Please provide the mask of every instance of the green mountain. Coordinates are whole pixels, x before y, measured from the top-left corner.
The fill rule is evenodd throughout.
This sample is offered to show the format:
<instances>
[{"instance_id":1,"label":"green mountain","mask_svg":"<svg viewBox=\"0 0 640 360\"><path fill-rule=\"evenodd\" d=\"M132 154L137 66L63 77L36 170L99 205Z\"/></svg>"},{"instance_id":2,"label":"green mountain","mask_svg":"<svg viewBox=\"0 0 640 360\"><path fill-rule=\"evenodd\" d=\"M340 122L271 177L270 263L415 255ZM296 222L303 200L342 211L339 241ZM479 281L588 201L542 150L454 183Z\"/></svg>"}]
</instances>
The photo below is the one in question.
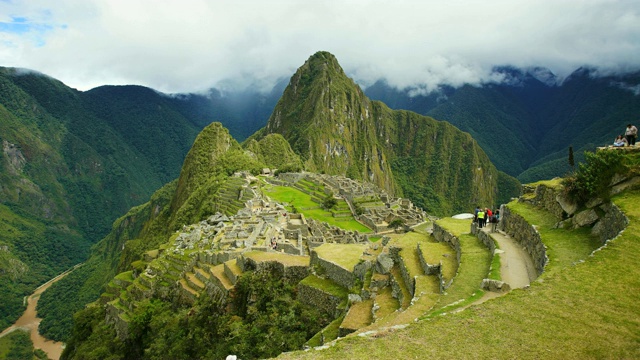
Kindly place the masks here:
<instances>
[{"instance_id":1,"label":"green mountain","mask_svg":"<svg viewBox=\"0 0 640 360\"><path fill-rule=\"evenodd\" d=\"M307 60L292 77L265 128L256 137L271 133L280 133L290 142L293 149L300 155L309 171L342 175L373 183L390 193L408 197L430 213L439 215L470 211L476 204L494 205L517 194L517 181L498 171L472 137L447 123L406 111L391 110L384 103L369 100L362 91L344 72L333 55L326 52L318 52Z\"/></svg>"},{"instance_id":2,"label":"green mountain","mask_svg":"<svg viewBox=\"0 0 640 360\"><path fill-rule=\"evenodd\" d=\"M117 273L129 270L136 265L146 252L157 248L168 242L171 236L185 225L196 223L218 212L230 215L234 214L244 206L243 181L239 178L231 176L237 171L250 171L257 174L264 168L272 168L286 160L290 167L300 167L300 160L280 135L271 135L251 144L253 151L243 149L220 123L212 123L199 134L185 159L180 176L157 191L148 202L133 208L125 215L114 222L112 231L93 247L91 255L86 264L55 284L42 296L38 310L43 319L40 330L49 337L59 340L66 340L70 334L72 314L100 296L105 286ZM269 155L278 146L278 157Z\"/></svg>"},{"instance_id":3,"label":"green mountain","mask_svg":"<svg viewBox=\"0 0 640 360\"><path fill-rule=\"evenodd\" d=\"M114 220L130 208L147 200L154 191L177 176L184 157L199 128L170 107L172 99L142 87L103 87L83 93L70 88L58 81L43 75L4 67L0 71L0 140L3 144L0 159L0 226L4 235L0 239L0 246L7 250L0 254L0 324L3 329L19 316L23 308L21 299L37 286L56 274L86 259L91 245L108 233Z\"/></svg>"},{"instance_id":4,"label":"green mountain","mask_svg":"<svg viewBox=\"0 0 640 360\"><path fill-rule=\"evenodd\" d=\"M494 70L496 75L505 80L500 83L477 86L466 85L459 88L443 87L429 95L415 94L408 90L395 90L382 81L367 88L366 93L370 98L382 101L395 109L405 109L447 121L464 131L469 132L478 142L498 169L518 178L523 183L565 175L570 169L567 159L570 145L576 155L576 162L583 161L583 151L592 151L597 147L611 144L616 135L620 134L629 122L634 122L640 109L636 87L640 84L640 74L606 75L599 73L596 69L580 68L561 82L547 70L538 68L524 70L511 67L499 67Z\"/></svg>"},{"instance_id":5,"label":"green mountain","mask_svg":"<svg viewBox=\"0 0 640 360\"><path fill-rule=\"evenodd\" d=\"M296 170L304 167L311 171L346 175L378 184L391 195L405 195L432 214L468 211L477 204L496 205L499 200L496 188L508 189L503 193L510 195L520 190L517 181L497 171L470 135L446 123L405 111L392 111L382 103L369 101L362 92L344 73L333 56L327 53L318 53L310 58L292 78L267 127L245 141L242 148L219 122L208 126L200 133L186 157L179 178L163 187L145 204L132 208L129 213L115 222L110 234L94 247L91 257L84 266L52 287L41 299L42 328L48 336L64 340L69 334L70 314L80 309L91 298L96 299L108 281L118 273L129 269L148 251L157 248L168 241L171 234L182 226L198 222L217 212L234 214L243 203L238 201L240 186L231 175L238 170L248 170L255 173L265 167ZM101 108L101 116L106 117L113 108L126 110L131 106L129 100L108 94L119 88L108 87L91 90L89 94L93 109L101 96L123 100ZM139 93L134 98L149 96L148 112L168 106L164 103L152 103L165 99L144 88L128 87L130 93ZM109 116L118 132L129 121L124 117ZM141 113L139 122L154 120Z\"/></svg>"},{"instance_id":6,"label":"green mountain","mask_svg":"<svg viewBox=\"0 0 640 360\"><path fill-rule=\"evenodd\" d=\"M278 86L269 94L249 91L222 94L214 89L207 94L183 94L169 96L141 86L103 86L84 92L77 91L48 76L22 69L0 68L0 139L2 146L0 162L0 227L5 233L0 242L0 272L0 329L9 326L23 310L22 297L53 276L86 259L91 245L108 234L114 221L133 206L148 201L153 192L178 176L185 157L198 133L215 119L233 129L234 136L244 139L264 124L282 89ZM98 292L87 297L95 298Z\"/></svg>"}]
</instances>

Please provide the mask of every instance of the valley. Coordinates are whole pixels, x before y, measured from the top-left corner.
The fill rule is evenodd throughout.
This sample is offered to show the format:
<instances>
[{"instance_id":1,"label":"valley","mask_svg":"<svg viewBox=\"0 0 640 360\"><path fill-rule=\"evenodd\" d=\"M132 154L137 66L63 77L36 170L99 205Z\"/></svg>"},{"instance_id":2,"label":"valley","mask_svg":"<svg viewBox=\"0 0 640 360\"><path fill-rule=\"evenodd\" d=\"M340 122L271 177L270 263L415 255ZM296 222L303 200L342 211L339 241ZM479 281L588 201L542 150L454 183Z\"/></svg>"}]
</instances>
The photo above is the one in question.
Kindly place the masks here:
<instances>
[{"instance_id":1,"label":"valley","mask_svg":"<svg viewBox=\"0 0 640 360\"><path fill-rule=\"evenodd\" d=\"M614 119L632 114L638 102L610 78L594 80L579 72L560 85L541 84L519 73L534 88L514 95L510 86L463 87L436 101L393 93L398 109L408 104L439 119L404 110L395 110L372 98L348 77L330 52L316 52L295 72L262 128L251 134L208 118L220 110L219 97L167 96L139 86L103 87L80 93L51 78L3 69L0 108L3 149L0 165L0 228L6 236L0 239L0 284L5 300L0 307L8 326L22 311L17 299L62 269L87 258L85 266L50 287L40 300L45 336L68 342L65 358L131 354L135 357L219 357L236 352L247 358L270 357L305 346L318 349L353 341L352 333L377 339L422 322L433 322L450 312L470 313L493 293L509 294L493 301L501 303L539 286L572 264L582 263L591 252L622 229L608 229L601 217L623 218L604 203L565 210L566 201L544 208L538 193L557 199L560 186L546 183L522 186L515 176L528 180L566 173L566 144L544 136L558 131L580 141L575 151L592 149L616 130ZM447 216L472 210L477 204L494 208L506 205L501 230L493 236ZM603 94L620 100L620 111L603 113L578 110L570 117L561 105L568 89L581 92L584 103L570 102L575 110ZM549 244L539 236L550 228L565 229L572 242ZM627 164L599 170L604 178L634 162L632 150ZM528 113L542 99L552 105L542 113ZM585 118L602 117L595 125L584 126ZM521 201L546 210L535 210L520 206ZM595 157L577 154L577 163ZM551 211L553 220L540 215Z\"/></svg>"}]
</instances>

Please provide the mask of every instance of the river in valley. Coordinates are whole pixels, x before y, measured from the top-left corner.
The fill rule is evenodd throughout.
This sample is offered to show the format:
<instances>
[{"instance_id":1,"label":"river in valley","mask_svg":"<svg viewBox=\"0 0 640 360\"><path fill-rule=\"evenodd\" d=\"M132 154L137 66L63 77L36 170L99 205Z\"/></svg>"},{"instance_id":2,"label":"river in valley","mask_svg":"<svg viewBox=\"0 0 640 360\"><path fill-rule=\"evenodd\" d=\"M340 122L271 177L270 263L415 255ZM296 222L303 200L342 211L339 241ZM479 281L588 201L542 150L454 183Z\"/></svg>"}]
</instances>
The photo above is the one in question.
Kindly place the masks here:
<instances>
[{"instance_id":1,"label":"river in valley","mask_svg":"<svg viewBox=\"0 0 640 360\"><path fill-rule=\"evenodd\" d=\"M38 333L38 327L42 319L38 318L36 311L37 304L41 294L53 284L81 265L80 263L71 269L66 271L50 280L36 289L34 293L28 297L27 301L28 305L22 316L11 326L0 333L0 337L16 330L26 330L30 332L30 337L34 345L34 348L43 350L50 359L59 359L64 347L64 343L47 339Z\"/></svg>"}]
</instances>

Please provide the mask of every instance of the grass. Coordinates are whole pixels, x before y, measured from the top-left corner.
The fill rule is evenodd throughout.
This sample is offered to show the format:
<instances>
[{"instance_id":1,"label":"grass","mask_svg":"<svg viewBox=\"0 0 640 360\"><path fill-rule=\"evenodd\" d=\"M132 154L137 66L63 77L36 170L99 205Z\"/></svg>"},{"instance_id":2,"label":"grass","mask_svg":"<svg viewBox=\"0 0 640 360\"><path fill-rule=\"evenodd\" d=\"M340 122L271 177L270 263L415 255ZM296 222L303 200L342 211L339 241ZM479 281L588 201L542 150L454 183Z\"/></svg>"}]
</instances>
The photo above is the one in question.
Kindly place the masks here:
<instances>
[{"instance_id":1,"label":"grass","mask_svg":"<svg viewBox=\"0 0 640 360\"><path fill-rule=\"evenodd\" d=\"M133 275L133 271L127 271L125 272L119 273L119 274L115 276L115 278L121 280L129 282L133 282L134 278Z\"/></svg>"},{"instance_id":2,"label":"grass","mask_svg":"<svg viewBox=\"0 0 640 360\"><path fill-rule=\"evenodd\" d=\"M382 319L393 313L401 307L397 299L392 297L392 290L390 286L389 286L382 289L377 295L375 299L375 302L379 307L375 314L376 319Z\"/></svg>"},{"instance_id":3,"label":"grass","mask_svg":"<svg viewBox=\"0 0 640 360\"><path fill-rule=\"evenodd\" d=\"M369 299L358 303L352 304L341 326L343 328L356 330L364 327L368 325L372 322L372 313L373 299Z\"/></svg>"},{"instance_id":4,"label":"grass","mask_svg":"<svg viewBox=\"0 0 640 360\"><path fill-rule=\"evenodd\" d=\"M300 284L306 285L320 289L326 292L338 297L342 297L346 298L348 294L348 290L339 285L331 280L318 277L314 275L311 275L300 281Z\"/></svg>"},{"instance_id":5,"label":"grass","mask_svg":"<svg viewBox=\"0 0 640 360\"><path fill-rule=\"evenodd\" d=\"M488 278L494 280L500 280L502 279L501 272L501 258L499 254L498 253L494 253L492 257L489 274L488 273ZM494 241L495 249L499 251L499 247L496 241Z\"/></svg>"},{"instance_id":6,"label":"grass","mask_svg":"<svg viewBox=\"0 0 640 360\"><path fill-rule=\"evenodd\" d=\"M529 186L534 188L538 185L544 185L551 188L560 188L562 185L562 179L560 178L553 178L555 179L547 180L543 180L533 183L526 184Z\"/></svg>"},{"instance_id":7,"label":"grass","mask_svg":"<svg viewBox=\"0 0 640 360\"><path fill-rule=\"evenodd\" d=\"M584 233L561 229L547 230L545 223L538 223L544 242L555 246L548 269L527 289L516 289L506 295L456 313L449 313L416 323L404 329L380 334L375 338L349 337L327 350L281 354L284 359L299 358L328 359L339 358L367 358L384 359L407 358L506 359L510 358L527 359L624 359L640 358L640 307L637 300L640 289L640 268L637 260L640 254L640 190L616 196L614 200L630 219L630 224L622 234L603 248L574 265L570 258L579 259L580 255L566 256L569 250L560 248L560 244L570 239L591 241L583 237ZM583 248L584 245L568 243L567 248ZM530 215L539 216L544 212L529 209Z\"/></svg>"},{"instance_id":8,"label":"grass","mask_svg":"<svg viewBox=\"0 0 640 360\"><path fill-rule=\"evenodd\" d=\"M455 276L458 266L456 260L456 253L452 248L445 243L434 242L432 241L428 241L420 244L420 250L424 259L428 264L433 265L441 263L441 272L444 279L448 281Z\"/></svg>"},{"instance_id":9,"label":"grass","mask_svg":"<svg viewBox=\"0 0 640 360\"><path fill-rule=\"evenodd\" d=\"M244 253L244 257L250 258L257 262L272 261L276 261L285 265L286 266L309 266L310 260L309 256L292 255L284 253L273 252L255 251Z\"/></svg>"},{"instance_id":10,"label":"grass","mask_svg":"<svg viewBox=\"0 0 640 360\"><path fill-rule=\"evenodd\" d=\"M390 234L391 240L389 245L401 248L399 255L405 265L410 276L412 277L425 274L421 266L417 251L417 243L426 243L427 239L425 235L413 232L403 234Z\"/></svg>"},{"instance_id":11,"label":"grass","mask_svg":"<svg viewBox=\"0 0 640 360\"><path fill-rule=\"evenodd\" d=\"M349 271L353 271L354 267L359 263L365 249L366 249L366 245L360 244L340 244L326 243L319 246L314 249L320 258L334 263Z\"/></svg>"},{"instance_id":12,"label":"grass","mask_svg":"<svg viewBox=\"0 0 640 360\"><path fill-rule=\"evenodd\" d=\"M561 229L554 229L553 227L557 221L550 213L538 210L534 206L524 203L512 202L508 204L510 210L524 217L531 224L536 226L547 248L547 255L550 259L544 271L552 273L585 258L595 249L601 245L597 237L590 235L590 228L583 228L575 230Z\"/></svg>"},{"instance_id":13,"label":"grass","mask_svg":"<svg viewBox=\"0 0 640 360\"><path fill-rule=\"evenodd\" d=\"M339 331L340 326L344 318L344 315L339 317L333 321L322 330L315 335L308 341L306 345L313 347L320 346L327 342L334 340L338 337ZM324 343L322 342L324 338Z\"/></svg>"},{"instance_id":14,"label":"grass","mask_svg":"<svg viewBox=\"0 0 640 360\"><path fill-rule=\"evenodd\" d=\"M354 216L335 218L332 213L321 208L320 204L313 201L311 196L297 189L284 186L265 185L263 188L265 194L275 201L285 204L288 211L293 211L294 206L298 212L303 213L306 218L310 218L336 226L346 230L355 230L364 233L368 233L373 232L369 228L355 220Z\"/></svg>"}]
</instances>

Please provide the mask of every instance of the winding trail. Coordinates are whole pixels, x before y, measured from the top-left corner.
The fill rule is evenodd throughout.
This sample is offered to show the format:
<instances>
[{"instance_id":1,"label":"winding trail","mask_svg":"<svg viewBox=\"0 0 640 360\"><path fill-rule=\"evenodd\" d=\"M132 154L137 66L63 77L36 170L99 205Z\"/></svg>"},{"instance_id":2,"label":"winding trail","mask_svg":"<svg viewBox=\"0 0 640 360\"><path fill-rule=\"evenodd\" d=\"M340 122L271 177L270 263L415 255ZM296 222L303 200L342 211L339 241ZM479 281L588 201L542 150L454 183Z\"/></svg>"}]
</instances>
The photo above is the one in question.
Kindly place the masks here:
<instances>
[{"instance_id":1,"label":"winding trail","mask_svg":"<svg viewBox=\"0 0 640 360\"><path fill-rule=\"evenodd\" d=\"M64 347L64 343L47 339L38 333L38 327L42 319L37 317L36 307L41 294L57 281L58 281L83 264L78 264L72 268L58 275L36 289L33 294L28 297L27 301L28 305L22 316L12 325L1 332L0 338L14 331L18 330L29 331L31 339L34 345L34 348L43 350L50 359L59 359Z\"/></svg>"},{"instance_id":2,"label":"winding trail","mask_svg":"<svg viewBox=\"0 0 640 360\"><path fill-rule=\"evenodd\" d=\"M500 231L497 231L489 234L496 240L500 249L498 251L501 263L501 274L502 280L510 285L512 289L519 288L523 288L529 285L537 276L533 262L530 256L514 239Z\"/></svg>"},{"instance_id":3,"label":"winding trail","mask_svg":"<svg viewBox=\"0 0 640 360\"><path fill-rule=\"evenodd\" d=\"M480 230L492 236L498 244L499 249L496 249L496 253L500 255L501 269L501 277L502 281L510 285L511 289L524 288L537 278L534 264L529 254L511 237L499 230L492 232L488 226ZM499 297L509 293L507 292L500 293L496 292L486 291L481 298L456 310L461 311L471 306L483 303L491 299Z\"/></svg>"}]
</instances>

